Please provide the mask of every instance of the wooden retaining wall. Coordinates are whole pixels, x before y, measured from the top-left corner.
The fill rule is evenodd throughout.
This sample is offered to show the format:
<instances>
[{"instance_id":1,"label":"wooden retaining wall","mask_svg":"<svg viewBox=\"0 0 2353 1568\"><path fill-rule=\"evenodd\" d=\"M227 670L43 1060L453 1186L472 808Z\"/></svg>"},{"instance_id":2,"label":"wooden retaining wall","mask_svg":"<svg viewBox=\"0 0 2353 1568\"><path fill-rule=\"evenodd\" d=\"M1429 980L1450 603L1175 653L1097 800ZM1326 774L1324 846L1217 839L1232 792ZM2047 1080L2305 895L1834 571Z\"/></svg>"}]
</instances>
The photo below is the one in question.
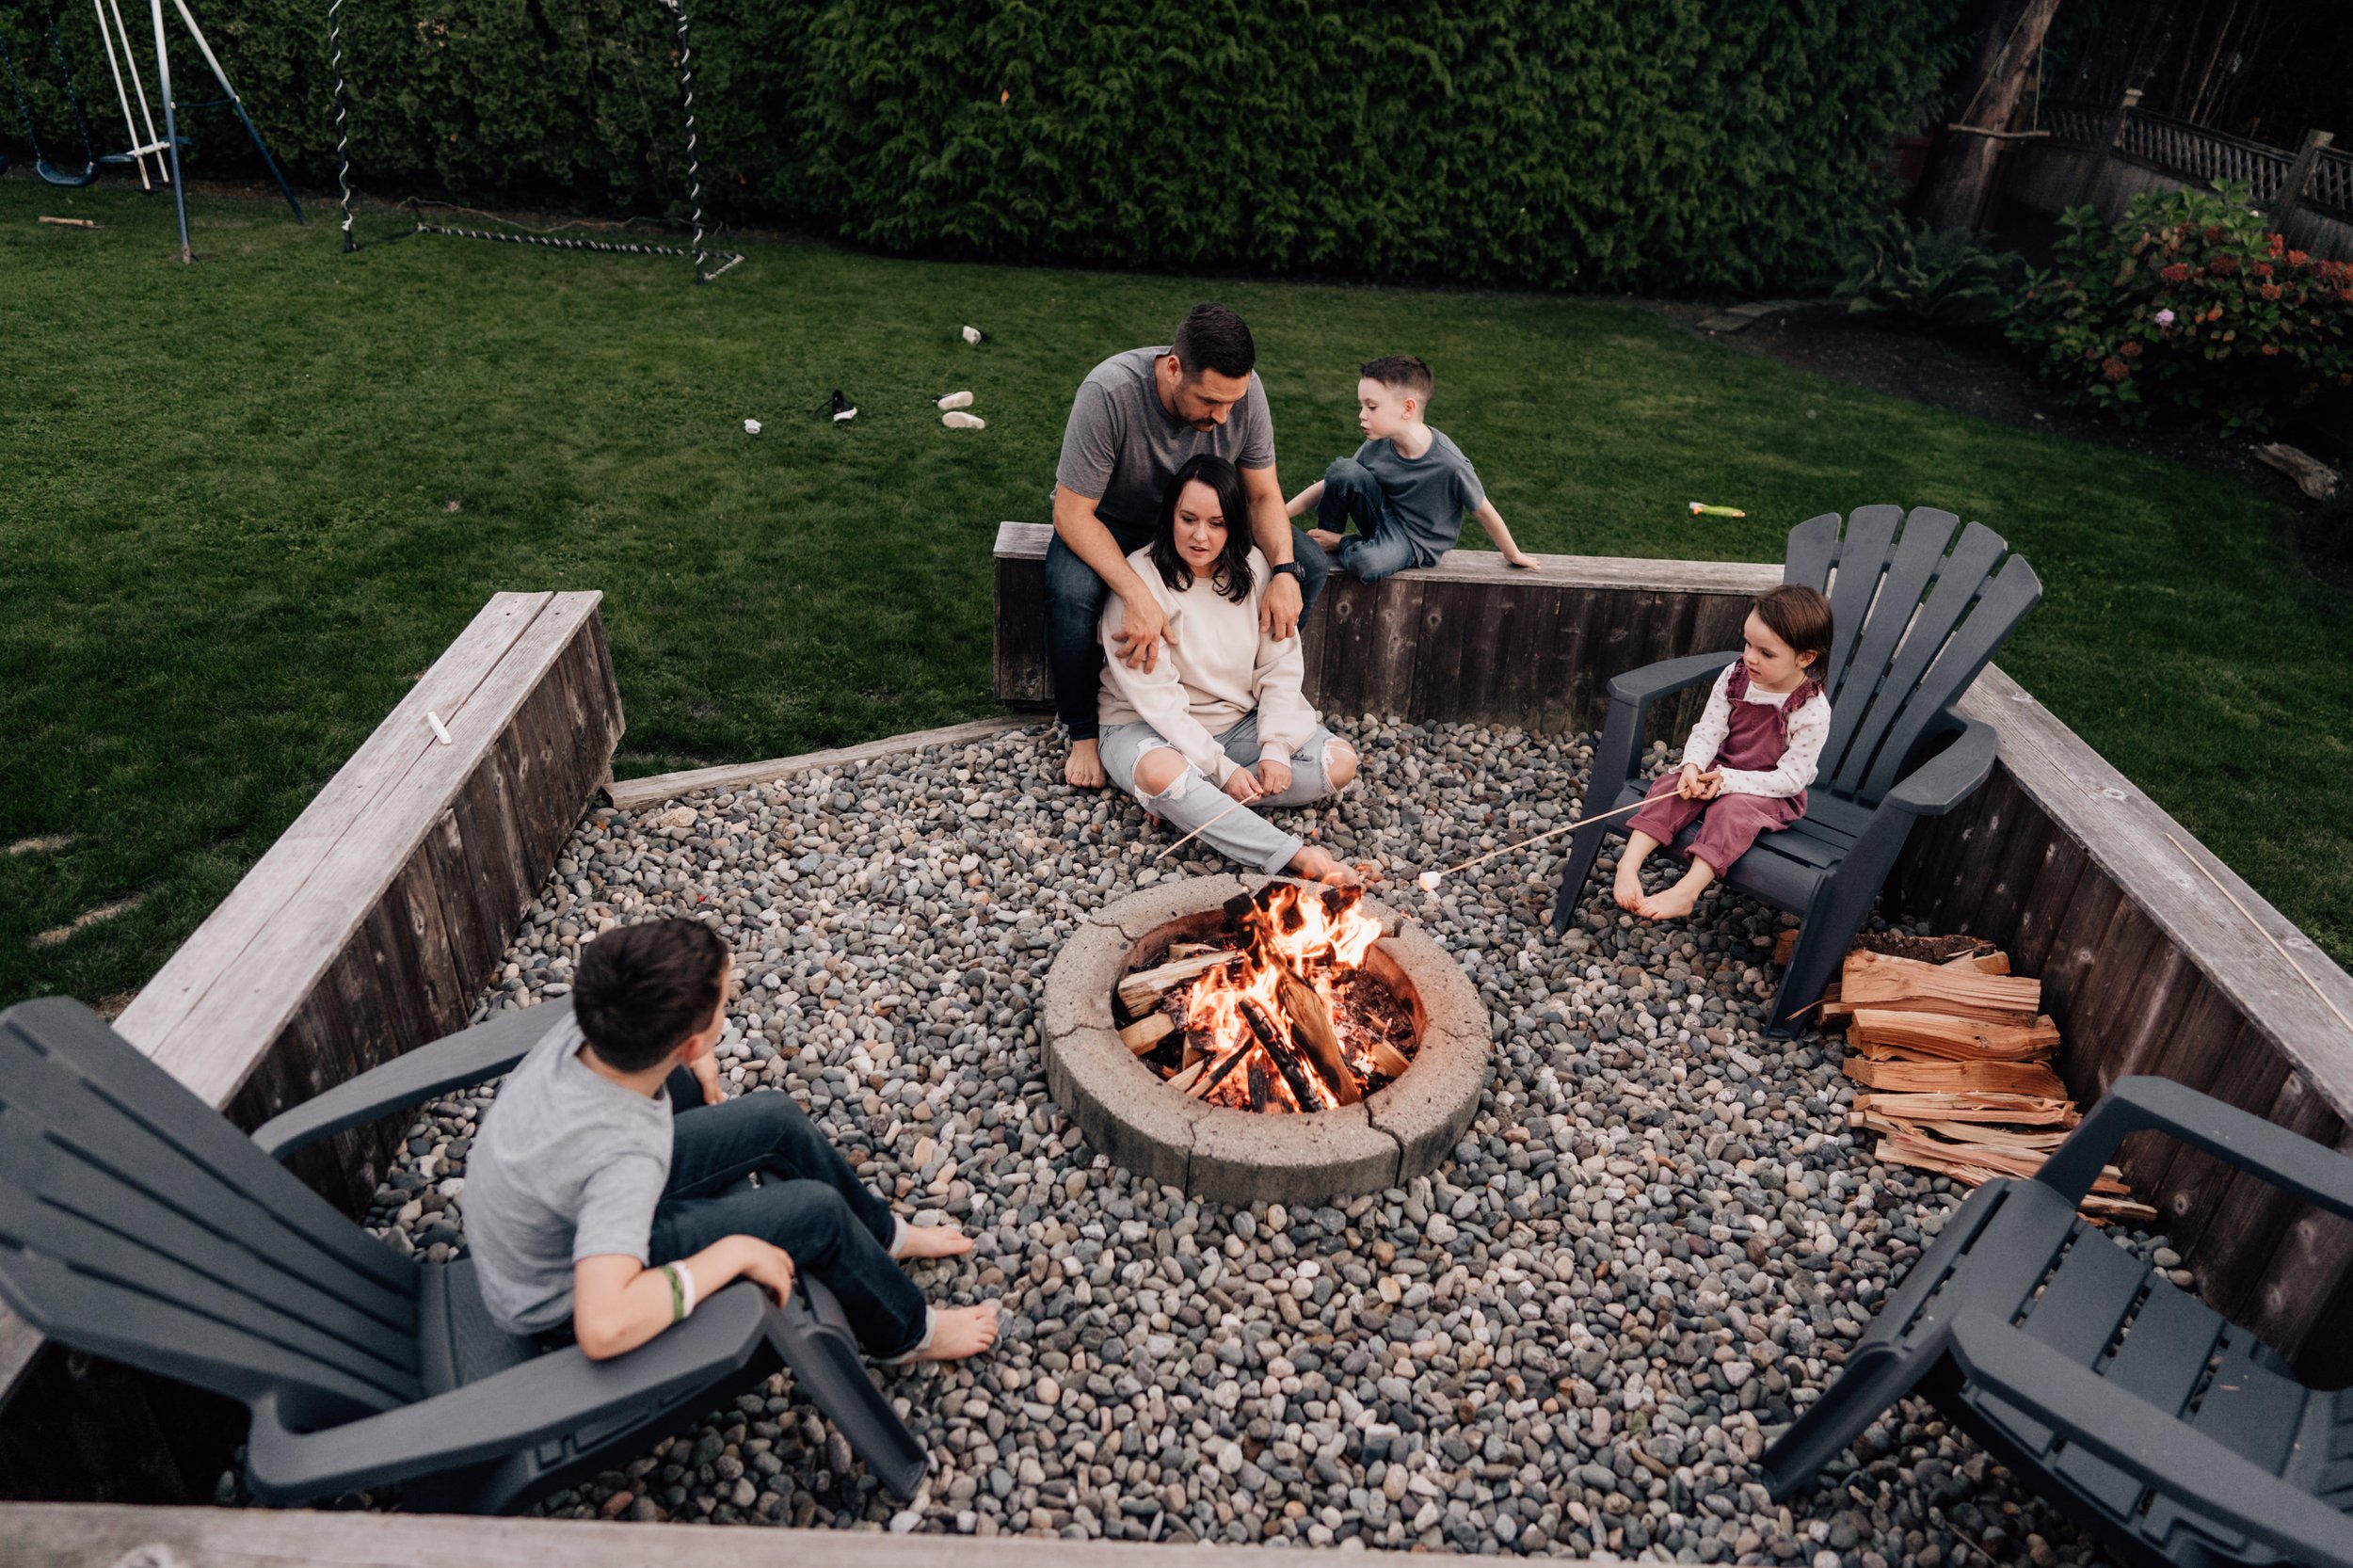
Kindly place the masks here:
<instances>
[{"instance_id":1,"label":"wooden retaining wall","mask_svg":"<svg viewBox=\"0 0 2353 1568\"><path fill-rule=\"evenodd\" d=\"M249 1128L331 1085L461 1026L590 799L606 781L624 721L595 592L496 594L240 883L126 1008L114 1027L239 1126ZM213 1483L193 1455L177 1462L156 1433L207 1421L203 1401L109 1366L65 1355L0 1308L0 1496L167 1496ZM293 1163L309 1183L356 1214L364 1208L395 1152L400 1125L379 1124L314 1146ZM450 742L435 737L428 712L441 721Z\"/></svg>"},{"instance_id":2,"label":"wooden retaining wall","mask_svg":"<svg viewBox=\"0 0 2353 1568\"><path fill-rule=\"evenodd\" d=\"M2144 193L2211 189L2207 182L2193 174L2165 168L2121 152L2103 156L2095 149L2057 141L2037 141L2020 145L2006 155L2001 175L2000 197L2051 216L2075 205L2091 204L2105 222L2120 221L2134 197ZM2306 203L2293 213L2283 232L2289 246L2326 259L2353 259L2353 221Z\"/></svg>"},{"instance_id":3,"label":"wooden retaining wall","mask_svg":"<svg viewBox=\"0 0 2353 1568\"><path fill-rule=\"evenodd\" d=\"M2115 769L1995 666L1964 697L1964 709L2000 732L2000 763L1989 783L1960 811L1916 830L1882 907L2001 942L2023 973L2040 975L2065 1038L2061 1072L2087 1104L2120 1075L2148 1071L2177 1080L2353 1153L2353 1038L2329 1008L2353 1016L2353 979ZM1610 675L1659 659L1737 646L1741 606L1781 578L1778 566L1545 557L1541 574L1513 571L1489 552L1454 552L1440 566L1369 587L1336 577L1307 627L1309 694L1327 711L1511 724L1548 730L1598 728ZM2151 1136L2129 1147L2126 1166L2136 1190L2152 1199L2208 1301L2295 1357L2306 1376L2335 1386L2353 1381L2353 1226L2312 1212L2214 1160ZM1044 700L1042 526L1004 524L996 561L999 695L1009 702ZM2327 1000L2295 970L2297 962L2326 989Z\"/></svg>"}]
</instances>

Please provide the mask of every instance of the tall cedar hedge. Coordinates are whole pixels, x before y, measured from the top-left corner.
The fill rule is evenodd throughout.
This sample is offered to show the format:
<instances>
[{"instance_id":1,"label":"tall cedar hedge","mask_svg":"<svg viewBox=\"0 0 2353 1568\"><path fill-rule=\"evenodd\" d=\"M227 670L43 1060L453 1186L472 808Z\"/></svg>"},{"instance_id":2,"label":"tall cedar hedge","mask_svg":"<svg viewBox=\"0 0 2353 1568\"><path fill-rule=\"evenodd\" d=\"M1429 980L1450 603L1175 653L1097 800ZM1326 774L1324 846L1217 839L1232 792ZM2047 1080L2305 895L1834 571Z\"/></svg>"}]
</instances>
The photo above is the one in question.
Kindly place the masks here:
<instances>
[{"instance_id":1,"label":"tall cedar hedge","mask_svg":"<svg viewBox=\"0 0 2353 1568\"><path fill-rule=\"evenodd\" d=\"M1957 46L1960 0L1465 0L1385 8L1344 0L1133 0L1118 7L1044 0L701 0L693 14L707 211L730 222L786 224L882 249L1012 260L1647 292L1769 288L1824 271L1887 197L1890 141L1918 126ZM677 216L685 196L671 12L654 0L344 0L355 179L368 194ZM298 179L325 187L335 169L323 0L194 0L257 118ZM103 140L119 140L86 7L55 3ZM217 109L197 118L204 168L244 165L234 125ZM35 91L49 140L71 136L52 73ZM9 31L21 61L42 42L20 19Z\"/></svg>"}]
</instances>

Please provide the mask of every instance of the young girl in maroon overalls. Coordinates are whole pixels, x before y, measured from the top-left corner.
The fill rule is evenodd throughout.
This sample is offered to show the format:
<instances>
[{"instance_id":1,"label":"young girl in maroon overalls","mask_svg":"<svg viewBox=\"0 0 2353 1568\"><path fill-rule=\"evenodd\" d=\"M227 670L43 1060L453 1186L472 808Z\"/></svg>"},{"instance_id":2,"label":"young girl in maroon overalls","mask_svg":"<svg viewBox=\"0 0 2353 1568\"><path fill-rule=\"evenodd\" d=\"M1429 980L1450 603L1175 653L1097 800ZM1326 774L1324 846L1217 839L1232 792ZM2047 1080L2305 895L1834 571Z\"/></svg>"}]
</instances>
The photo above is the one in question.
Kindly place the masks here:
<instances>
[{"instance_id":1,"label":"young girl in maroon overalls","mask_svg":"<svg viewBox=\"0 0 2353 1568\"><path fill-rule=\"evenodd\" d=\"M1745 623L1743 655L1718 679L1703 714L1688 739L1680 773L1655 780L1645 805L1629 822L1629 841L1617 868L1613 890L1619 906L1650 920L1689 915L1702 892L1764 833L1800 820L1831 723L1830 703L1814 675L1832 645L1833 615L1823 596L1810 587L1784 584L1754 600ZM1656 896L1644 893L1638 874L1648 855L1673 840L1696 818L1703 825L1686 852L1690 868L1675 885Z\"/></svg>"}]
</instances>

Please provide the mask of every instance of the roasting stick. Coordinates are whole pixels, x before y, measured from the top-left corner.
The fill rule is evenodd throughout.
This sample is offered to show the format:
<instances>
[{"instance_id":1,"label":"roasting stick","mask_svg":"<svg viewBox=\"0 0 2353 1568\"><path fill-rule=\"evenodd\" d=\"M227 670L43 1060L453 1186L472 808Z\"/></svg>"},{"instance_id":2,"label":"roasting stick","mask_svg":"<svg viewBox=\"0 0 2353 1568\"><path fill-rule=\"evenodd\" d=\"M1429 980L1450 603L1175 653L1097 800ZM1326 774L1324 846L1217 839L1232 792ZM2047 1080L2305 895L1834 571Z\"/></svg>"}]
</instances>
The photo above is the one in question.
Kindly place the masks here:
<instances>
[{"instance_id":1,"label":"roasting stick","mask_svg":"<svg viewBox=\"0 0 2353 1568\"><path fill-rule=\"evenodd\" d=\"M2284 946L2267 929L2258 922L2243 903L2200 861L2196 859L2179 839L2168 833L2169 840L2237 910L2270 944L2294 969L2314 994L2348 1031L2353 1031L2353 1022Z\"/></svg>"},{"instance_id":2,"label":"roasting stick","mask_svg":"<svg viewBox=\"0 0 2353 1568\"><path fill-rule=\"evenodd\" d=\"M1502 846L1450 867L1421 872L1417 881L1424 891L1434 894L1443 876L1464 871L1495 857L1556 836L1633 812L1649 803L1646 798L1596 816L1582 817L1572 823L1560 825L1514 843Z\"/></svg>"},{"instance_id":3,"label":"roasting stick","mask_svg":"<svg viewBox=\"0 0 2353 1568\"><path fill-rule=\"evenodd\" d=\"M1156 856L1155 860L1164 859L1234 810L1253 802L1235 800L1216 815L1168 846ZM1356 777L1353 776L1350 782L1333 794L1331 809L1337 809L1339 801L1356 782Z\"/></svg>"}]
</instances>

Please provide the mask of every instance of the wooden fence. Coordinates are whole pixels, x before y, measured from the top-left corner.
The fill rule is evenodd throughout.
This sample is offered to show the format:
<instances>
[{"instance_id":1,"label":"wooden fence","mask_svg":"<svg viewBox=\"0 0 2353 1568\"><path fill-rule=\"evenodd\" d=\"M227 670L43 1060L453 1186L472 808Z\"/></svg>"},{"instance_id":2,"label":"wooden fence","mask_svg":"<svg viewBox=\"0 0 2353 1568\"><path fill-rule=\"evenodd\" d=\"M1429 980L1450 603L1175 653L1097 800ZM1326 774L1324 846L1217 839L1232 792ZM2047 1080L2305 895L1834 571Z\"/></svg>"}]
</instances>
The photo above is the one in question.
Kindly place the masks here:
<instances>
[{"instance_id":1,"label":"wooden fence","mask_svg":"<svg viewBox=\"0 0 2353 1568\"><path fill-rule=\"evenodd\" d=\"M334 1084L463 1025L591 796L607 781L623 718L595 592L496 594L257 864L127 1007L114 1027L238 1125L248 1128ZM213 1480L194 1461L174 1464L166 1436L206 1419L204 1402L111 1367L65 1356L0 1308L0 1496L206 1494ZM345 1134L305 1152L293 1166L311 1185L358 1213L397 1153L397 1122Z\"/></svg>"},{"instance_id":2,"label":"wooden fence","mask_svg":"<svg viewBox=\"0 0 2353 1568\"><path fill-rule=\"evenodd\" d=\"M2353 1016L2353 980L2142 792L1996 667L1980 677L1962 705L2000 732L2000 761L1991 781L1958 812L1916 829L1883 907L2001 942L2025 973L2039 975L2066 1041L2060 1070L2086 1103L2124 1073L2153 1072L2185 1082L2329 1144L2353 1149L2353 1040L2329 1005ZM1310 694L1328 710L1515 725L1545 729L1598 728L1610 675L1662 658L1736 647L1746 599L1781 579L1777 566L1544 557L1542 573L1514 572L1489 552L1455 552L1439 567L1369 587L1337 578L1308 621ZM2353 1380L2353 1226L2313 1213L2210 1159L2149 1137L2131 1146L2126 1165L2136 1190L2152 1198L2207 1300L2292 1355L2308 1376L2337 1385ZM1044 698L1042 526L1001 526L997 559L1000 696L1019 702ZM2270 932L2327 990L2317 994L2264 934Z\"/></svg>"}]
</instances>

